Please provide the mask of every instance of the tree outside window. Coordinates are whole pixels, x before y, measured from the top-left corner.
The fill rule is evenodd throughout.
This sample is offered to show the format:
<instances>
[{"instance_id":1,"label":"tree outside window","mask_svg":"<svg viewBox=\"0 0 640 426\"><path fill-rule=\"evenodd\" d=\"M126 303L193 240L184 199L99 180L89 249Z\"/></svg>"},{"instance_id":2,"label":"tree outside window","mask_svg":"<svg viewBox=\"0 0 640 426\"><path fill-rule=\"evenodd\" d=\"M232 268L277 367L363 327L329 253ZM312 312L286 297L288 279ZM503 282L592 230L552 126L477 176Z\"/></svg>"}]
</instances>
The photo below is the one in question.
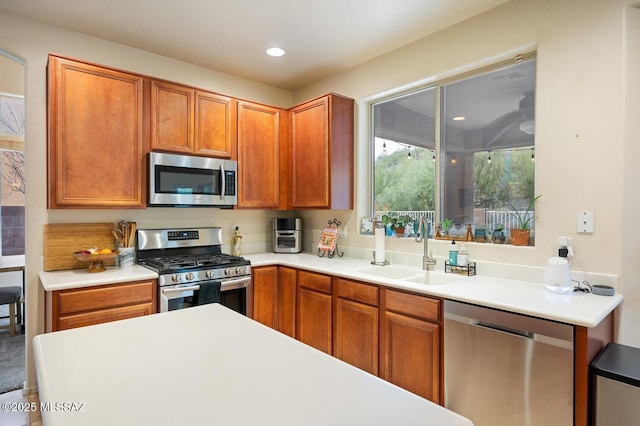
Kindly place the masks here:
<instances>
[{"instance_id":1,"label":"tree outside window","mask_svg":"<svg viewBox=\"0 0 640 426\"><path fill-rule=\"evenodd\" d=\"M434 86L373 104L374 162L374 184L373 210L376 217L383 212L397 212L408 213L414 217L426 216L433 221L462 225L471 224L473 228L485 228L490 232L498 225L508 230L515 225L513 210L525 209L534 197L535 165L534 137L535 59L519 59L514 63L501 65L457 79L450 79ZM436 216L436 204L440 208Z\"/></svg>"}]
</instances>

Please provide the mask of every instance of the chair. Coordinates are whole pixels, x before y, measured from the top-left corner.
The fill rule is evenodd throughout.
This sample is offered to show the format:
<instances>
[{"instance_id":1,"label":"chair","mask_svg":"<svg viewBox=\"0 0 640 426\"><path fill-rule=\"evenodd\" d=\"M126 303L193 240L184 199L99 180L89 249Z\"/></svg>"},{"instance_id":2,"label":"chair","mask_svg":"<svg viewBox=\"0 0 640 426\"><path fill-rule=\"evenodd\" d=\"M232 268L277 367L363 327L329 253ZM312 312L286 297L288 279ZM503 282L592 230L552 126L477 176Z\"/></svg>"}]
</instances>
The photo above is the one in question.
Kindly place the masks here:
<instances>
[{"instance_id":1,"label":"chair","mask_svg":"<svg viewBox=\"0 0 640 426\"><path fill-rule=\"evenodd\" d=\"M16 317L16 307L17 309L17 319L18 323L21 323L21 314L20 299L22 291L20 286L11 286L7 287L0 287L0 305L9 304L9 320L10 324L7 326L0 326L0 329L10 328L10 335L15 335Z\"/></svg>"}]
</instances>

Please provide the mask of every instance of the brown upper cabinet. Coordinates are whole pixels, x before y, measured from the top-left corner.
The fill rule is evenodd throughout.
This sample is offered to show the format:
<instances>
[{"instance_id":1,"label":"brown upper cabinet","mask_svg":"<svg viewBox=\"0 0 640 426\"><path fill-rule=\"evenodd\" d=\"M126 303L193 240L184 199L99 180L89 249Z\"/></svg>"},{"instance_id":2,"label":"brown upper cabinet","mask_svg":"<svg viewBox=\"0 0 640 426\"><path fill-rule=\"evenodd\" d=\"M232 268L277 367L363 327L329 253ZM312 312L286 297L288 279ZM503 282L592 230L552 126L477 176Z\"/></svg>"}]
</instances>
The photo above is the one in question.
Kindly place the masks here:
<instances>
[{"instance_id":1,"label":"brown upper cabinet","mask_svg":"<svg viewBox=\"0 0 640 426\"><path fill-rule=\"evenodd\" d=\"M49 124L48 153L48 208L145 208L147 200L147 152L152 151L233 159L238 161L238 208L281 209L353 209L354 135L354 100L335 94L328 94L286 110L237 99L183 85L61 57L50 55L48 74L48 120Z\"/></svg>"},{"instance_id":2,"label":"brown upper cabinet","mask_svg":"<svg viewBox=\"0 0 640 426\"><path fill-rule=\"evenodd\" d=\"M48 150L48 208L144 208L146 204L146 189L145 156L149 146L145 142L143 121L145 81L141 76L96 66L77 61L50 55L48 66L48 123L49 127Z\"/></svg>"},{"instance_id":3,"label":"brown upper cabinet","mask_svg":"<svg viewBox=\"0 0 640 426\"><path fill-rule=\"evenodd\" d=\"M290 209L353 209L354 120L354 100L333 93L302 104L291 109L291 196Z\"/></svg>"},{"instance_id":4,"label":"brown upper cabinet","mask_svg":"<svg viewBox=\"0 0 640 426\"><path fill-rule=\"evenodd\" d=\"M286 177L281 177L284 165L280 158L281 154L281 128L286 118L286 111L263 105L245 101L238 101L238 208L256 208L271 209L286 208L286 196L281 196L281 192L286 186Z\"/></svg>"},{"instance_id":5,"label":"brown upper cabinet","mask_svg":"<svg viewBox=\"0 0 640 426\"><path fill-rule=\"evenodd\" d=\"M213 93L198 90L182 85L162 81L152 80L151 85L151 149L160 151L225 158L235 158L236 128L236 100L231 98Z\"/></svg>"}]
</instances>

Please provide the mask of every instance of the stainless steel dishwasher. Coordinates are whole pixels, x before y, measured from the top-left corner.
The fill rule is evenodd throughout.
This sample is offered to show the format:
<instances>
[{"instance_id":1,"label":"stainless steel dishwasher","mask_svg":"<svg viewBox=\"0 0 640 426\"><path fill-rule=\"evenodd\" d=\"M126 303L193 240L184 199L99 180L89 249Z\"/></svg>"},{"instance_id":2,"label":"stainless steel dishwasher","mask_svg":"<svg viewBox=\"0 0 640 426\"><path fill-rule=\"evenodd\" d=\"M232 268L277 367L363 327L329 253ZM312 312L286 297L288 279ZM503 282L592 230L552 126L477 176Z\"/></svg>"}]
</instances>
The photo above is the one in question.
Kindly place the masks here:
<instances>
[{"instance_id":1,"label":"stainless steel dishwasher","mask_svg":"<svg viewBox=\"0 0 640 426\"><path fill-rule=\"evenodd\" d=\"M445 357L445 407L467 417L477 426L518 425L524 426L553 425L564 426L573 425L573 326L565 324L453 301L445 301L444 351Z\"/></svg>"}]
</instances>

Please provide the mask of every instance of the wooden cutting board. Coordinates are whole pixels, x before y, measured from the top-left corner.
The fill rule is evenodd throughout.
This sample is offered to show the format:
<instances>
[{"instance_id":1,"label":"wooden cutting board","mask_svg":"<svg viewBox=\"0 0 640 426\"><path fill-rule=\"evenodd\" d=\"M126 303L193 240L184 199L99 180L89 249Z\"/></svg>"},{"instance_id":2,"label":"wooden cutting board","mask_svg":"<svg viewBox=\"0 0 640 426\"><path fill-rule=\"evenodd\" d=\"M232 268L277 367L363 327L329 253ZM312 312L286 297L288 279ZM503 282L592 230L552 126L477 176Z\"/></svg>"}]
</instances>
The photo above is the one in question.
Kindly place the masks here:
<instances>
[{"instance_id":1,"label":"wooden cutting board","mask_svg":"<svg viewBox=\"0 0 640 426\"><path fill-rule=\"evenodd\" d=\"M81 223L79 224L44 224L44 271L50 271L74 269L87 268L88 264L77 260L72 253L94 247L115 249L114 238L112 232L114 228L114 223ZM103 262L105 266L114 265L116 259L110 259Z\"/></svg>"}]
</instances>

